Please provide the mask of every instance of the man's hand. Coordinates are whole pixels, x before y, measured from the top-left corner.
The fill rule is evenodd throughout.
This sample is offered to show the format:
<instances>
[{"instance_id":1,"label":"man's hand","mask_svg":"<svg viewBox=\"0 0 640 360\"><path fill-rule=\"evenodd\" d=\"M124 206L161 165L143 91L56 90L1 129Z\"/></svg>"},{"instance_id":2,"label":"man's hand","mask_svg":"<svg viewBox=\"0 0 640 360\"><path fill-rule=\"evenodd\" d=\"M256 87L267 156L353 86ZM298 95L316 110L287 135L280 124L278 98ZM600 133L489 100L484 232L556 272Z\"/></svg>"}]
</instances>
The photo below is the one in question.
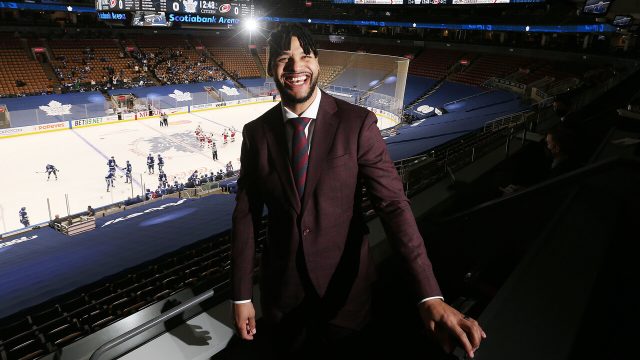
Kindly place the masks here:
<instances>
[{"instance_id":1,"label":"man's hand","mask_svg":"<svg viewBox=\"0 0 640 360\"><path fill-rule=\"evenodd\" d=\"M446 352L450 354L458 343L465 351L470 358L474 358L474 353L478 348L482 340L486 338L486 334L479 325L477 321L464 315L450 306L440 299L432 299L419 304L419 311L427 330L431 332Z\"/></svg>"},{"instance_id":2,"label":"man's hand","mask_svg":"<svg viewBox=\"0 0 640 360\"><path fill-rule=\"evenodd\" d=\"M255 310L251 301L246 303L233 303L234 316L236 328L237 333L245 340L253 340L253 337L256 333L256 327Z\"/></svg>"}]
</instances>

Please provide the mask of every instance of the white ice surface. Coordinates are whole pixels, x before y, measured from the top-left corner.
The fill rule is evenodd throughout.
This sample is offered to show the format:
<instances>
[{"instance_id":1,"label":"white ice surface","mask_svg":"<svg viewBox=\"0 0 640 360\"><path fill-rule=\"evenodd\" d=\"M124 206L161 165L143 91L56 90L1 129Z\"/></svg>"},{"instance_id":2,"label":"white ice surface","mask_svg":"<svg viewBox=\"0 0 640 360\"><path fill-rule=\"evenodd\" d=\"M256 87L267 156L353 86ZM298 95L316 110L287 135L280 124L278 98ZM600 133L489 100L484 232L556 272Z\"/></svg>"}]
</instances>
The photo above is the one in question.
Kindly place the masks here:
<instances>
[{"instance_id":1,"label":"white ice surface","mask_svg":"<svg viewBox=\"0 0 640 360\"><path fill-rule=\"evenodd\" d=\"M58 214L62 217L67 215L66 194L69 202L69 214L75 214L85 211L88 205L96 208L123 200L143 193L142 185L154 191L158 185L158 169L156 164L155 174L147 174L146 157L150 152L156 160L159 153L165 160L164 170L170 183L176 178L182 183L196 168L199 173L220 170L229 160L238 170L242 127L276 104L266 103L226 108L169 116L169 127L160 127L158 118L125 122L40 134L0 139L0 168L4 173L0 178L0 234L21 228L18 213L21 207L26 207L31 225L50 221L47 198L51 208L51 216ZM107 193L104 178L108 171L107 161L113 155L119 167L124 167L127 159L132 163L134 184L124 184L124 171L119 171L114 189ZM212 133L217 144L219 161L213 161L210 147L202 148L193 133L199 124L206 133ZM233 126L238 130L235 142L222 143L222 131ZM45 170L46 163L51 163L59 169L57 182L53 176L48 182ZM395 125L391 120L379 116L379 127L383 129Z\"/></svg>"}]
</instances>

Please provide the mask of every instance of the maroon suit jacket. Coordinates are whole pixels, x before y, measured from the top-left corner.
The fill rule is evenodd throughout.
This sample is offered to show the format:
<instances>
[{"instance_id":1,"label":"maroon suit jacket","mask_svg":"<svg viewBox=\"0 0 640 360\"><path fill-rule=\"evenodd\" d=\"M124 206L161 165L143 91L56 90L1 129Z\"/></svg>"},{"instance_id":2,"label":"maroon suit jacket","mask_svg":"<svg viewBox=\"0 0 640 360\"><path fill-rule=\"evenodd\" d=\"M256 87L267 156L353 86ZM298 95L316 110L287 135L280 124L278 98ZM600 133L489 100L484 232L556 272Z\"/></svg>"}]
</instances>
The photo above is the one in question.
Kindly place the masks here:
<instances>
[{"instance_id":1,"label":"maroon suit jacket","mask_svg":"<svg viewBox=\"0 0 640 360\"><path fill-rule=\"evenodd\" d=\"M373 261L370 256L366 225L361 214L360 180L364 180L370 196L388 234L408 264L414 276L418 299L441 295L399 176L391 161L372 112L323 93L312 139L306 184L302 203L297 194L289 161L288 147L281 107L277 105L244 127L236 207L233 214L232 247L232 280L234 300L252 299L252 293L256 226L263 213L263 204L268 208L268 237L261 260L261 299L263 314L268 319L276 321L300 304L305 295L301 276L309 282L321 298L329 303L331 323L358 330L367 321L369 314L370 287L374 279ZM300 253L307 273L300 274Z\"/></svg>"}]
</instances>

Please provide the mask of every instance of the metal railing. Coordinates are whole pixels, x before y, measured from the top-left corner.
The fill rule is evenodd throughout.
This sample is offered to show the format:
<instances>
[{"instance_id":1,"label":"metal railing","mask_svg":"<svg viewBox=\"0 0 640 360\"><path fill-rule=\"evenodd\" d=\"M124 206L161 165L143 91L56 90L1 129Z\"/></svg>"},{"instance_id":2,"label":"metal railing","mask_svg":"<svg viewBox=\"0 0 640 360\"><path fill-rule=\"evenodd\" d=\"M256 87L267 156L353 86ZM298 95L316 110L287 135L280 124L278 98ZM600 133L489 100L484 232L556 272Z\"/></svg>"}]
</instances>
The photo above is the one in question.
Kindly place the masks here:
<instances>
[{"instance_id":1,"label":"metal railing","mask_svg":"<svg viewBox=\"0 0 640 360\"><path fill-rule=\"evenodd\" d=\"M191 299L185 303L162 314L109 341L97 348L91 355L90 360L98 360L102 355L129 340L161 323L177 315L210 298L214 295L214 290L212 289Z\"/></svg>"},{"instance_id":2,"label":"metal railing","mask_svg":"<svg viewBox=\"0 0 640 360\"><path fill-rule=\"evenodd\" d=\"M441 180L448 177L453 179L453 173L472 163L477 159L500 146L505 145L505 156L508 155L508 145L511 138L517 132L524 132L533 127L539 122L539 110L521 112L496 119L486 123L484 127L436 147L420 155L400 160L395 162L396 168L401 177L404 184L406 195L410 196L419 192Z\"/></svg>"}]
</instances>

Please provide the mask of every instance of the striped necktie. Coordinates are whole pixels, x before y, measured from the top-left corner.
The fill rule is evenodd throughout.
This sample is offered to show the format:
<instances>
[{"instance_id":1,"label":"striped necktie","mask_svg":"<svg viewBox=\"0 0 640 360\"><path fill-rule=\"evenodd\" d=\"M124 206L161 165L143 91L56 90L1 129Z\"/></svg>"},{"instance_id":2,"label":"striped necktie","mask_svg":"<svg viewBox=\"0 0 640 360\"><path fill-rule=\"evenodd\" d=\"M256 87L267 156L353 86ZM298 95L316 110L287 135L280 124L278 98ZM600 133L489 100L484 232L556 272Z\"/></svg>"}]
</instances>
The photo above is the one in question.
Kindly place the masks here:
<instances>
[{"instance_id":1,"label":"striped necktie","mask_svg":"<svg viewBox=\"0 0 640 360\"><path fill-rule=\"evenodd\" d=\"M293 129L291 156L291 165L295 183L299 197L302 198L306 181L309 153L309 145L305 130L307 126L312 119L303 117L289 119L289 122Z\"/></svg>"}]
</instances>

